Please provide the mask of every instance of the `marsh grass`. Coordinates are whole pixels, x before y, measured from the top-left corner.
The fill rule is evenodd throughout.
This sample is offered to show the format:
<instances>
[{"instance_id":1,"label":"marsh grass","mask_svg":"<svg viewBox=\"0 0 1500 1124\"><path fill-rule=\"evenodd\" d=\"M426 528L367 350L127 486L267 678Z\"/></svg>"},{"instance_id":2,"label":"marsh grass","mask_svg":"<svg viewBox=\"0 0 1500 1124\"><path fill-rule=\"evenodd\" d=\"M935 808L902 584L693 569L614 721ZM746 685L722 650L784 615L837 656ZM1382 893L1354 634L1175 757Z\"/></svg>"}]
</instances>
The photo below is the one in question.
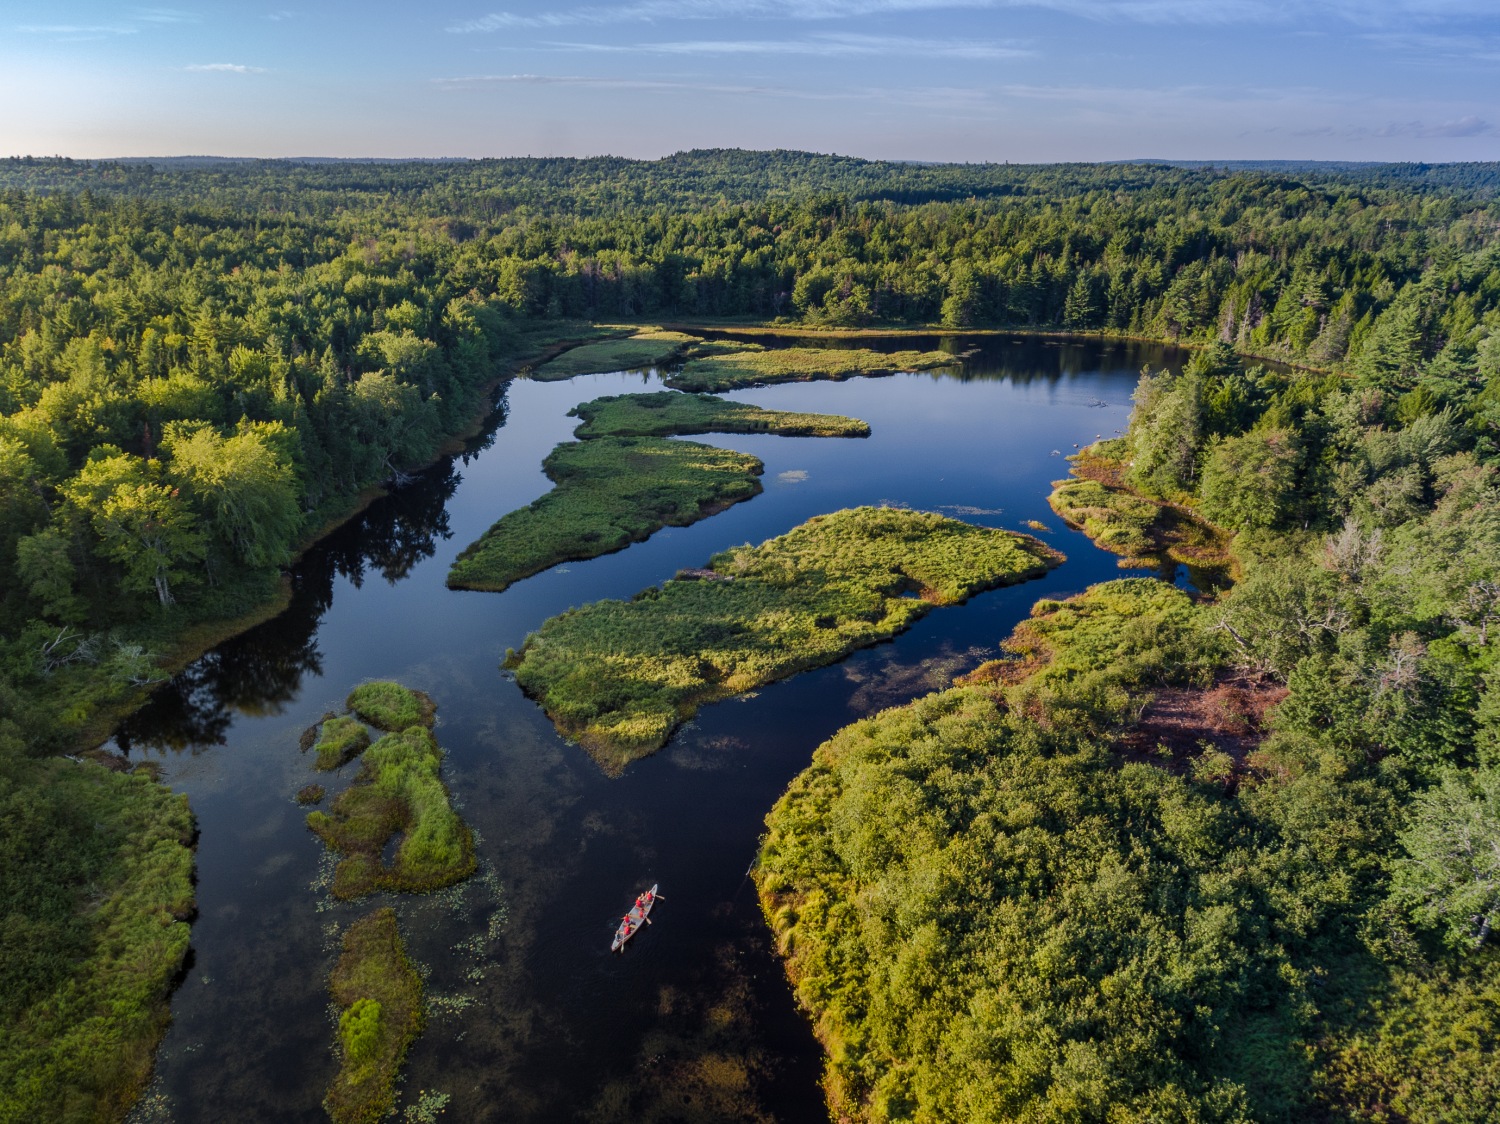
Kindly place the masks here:
<instances>
[{"instance_id":1,"label":"marsh grass","mask_svg":"<svg viewBox=\"0 0 1500 1124\"><path fill-rule=\"evenodd\" d=\"M537 381L559 381L582 375L660 366L673 360L688 346L700 342L696 337L677 332L649 328L627 337L602 340L572 348L542 364L531 372L530 377Z\"/></svg>"},{"instance_id":2,"label":"marsh grass","mask_svg":"<svg viewBox=\"0 0 1500 1124\"><path fill-rule=\"evenodd\" d=\"M312 748L316 751L315 767L320 771L333 771L362 753L370 744L370 737L364 725L355 718L347 715L327 718L323 722L318 739Z\"/></svg>"},{"instance_id":3,"label":"marsh grass","mask_svg":"<svg viewBox=\"0 0 1500 1124\"><path fill-rule=\"evenodd\" d=\"M378 891L425 892L448 886L471 875L476 865L472 832L455 811L440 776L442 752L428 728L415 725L399 733L386 734L365 751L360 774L352 785L334 800L328 812L314 811L307 816L308 825L330 848L342 855L331 886L334 897L344 901ZM382 864L383 848L399 833L402 837L390 866Z\"/></svg>"},{"instance_id":4,"label":"marsh grass","mask_svg":"<svg viewBox=\"0 0 1500 1124\"><path fill-rule=\"evenodd\" d=\"M1178 562L1193 568L1199 588L1226 584L1237 576L1230 548L1231 536L1177 505L1142 497L1124 484L1124 441L1110 440L1088 447L1073 457L1073 475L1068 479L1054 482L1049 504L1067 524L1082 531L1100 547L1121 556L1121 567L1161 567Z\"/></svg>"},{"instance_id":5,"label":"marsh grass","mask_svg":"<svg viewBox=\"0 0 1500 1124\"><path fill-rule=\"evenodd\" d=\"M705 703L740 694L804 670L829 664L857 649L894 636L936 606L957 604L979 591L1035 577L1061 562L1063 556L1027 536L975 526L924 512L866 507L820 516L758 547L742 546L713 557L708 567L725 580L674 580L642 592L629 602L605 600L551 618L507 659L525 693L538 700L561 732L577 740L609 771L657 749Z\"/></svg>"},{"instance_id":6,"label":"marsh grass","mask_svg":"<svg viewBox=\"0 0 1500 1124\"><path fill-rule=\"evenodd\" d=\"M710 392L783 382L884 375L949 366L955 362L955 356L943 352L906 350L894 352L880 352L871 350L805 347L768 348L745 348L700 355L687 361L682 368L665 379L666 385L683 391Z\"/></svg>"},{"instance_id":7,"label":"marsh grass","mask_svg":"<svg viewBox=\"0 0 1500 1124\"><path fill-rule=\"evenodd\" d=\"M339 1070L325 1096L324 1106L335 1124L372 1124L388 1115L394 1103L396 1079L409 1047L421 1031L424 1021L421 977L408 956L400 936L394 911L384 907L354 922L343 937L340 957L329 980L330 992L341 1013L339 1023Z\"/></svg>"},{"instance_id":8,"label":"marsh grass","mask_svg":"<svg viewBox=\"0 0 1500 1124\"><path fill-rule=\"evenodd\" d=\"M663 436L711 433L768 433L784 436L867 437L871 430L866 422L838 415L773 410L711 396L665 391L602 397L576 407L570 414L584 419L574 433L578 438Z\"/></svg>"},{"instance_id":9,"label":"marsh grass","mask_svg":"<svg viewBox=\"0 0 1500 1124\"><path fill-rule=\"evenodd\" d=\"M528 506L507 514L456 559L446 581L450 588L500 591L517 581L564 561L593 558L645 539L663 526L685 526L760 493L763 464L753 456L696 443L655 438L602 438L557 446L542 465L557 487Z\"/></svg>"},{"instance_id":10,"label":"marsh grass","mask_svg":"<svg viewBox=\"0 0 1500 1124\"><path fill-rule=\"evenodd\" d=\"M403 731L417 725L432 727L437 706L425 692L412 690L394 681L371 681L356 687L347 698L346 705L356 715L378 729L388 732Z\"/></svg>"}]
</instances>

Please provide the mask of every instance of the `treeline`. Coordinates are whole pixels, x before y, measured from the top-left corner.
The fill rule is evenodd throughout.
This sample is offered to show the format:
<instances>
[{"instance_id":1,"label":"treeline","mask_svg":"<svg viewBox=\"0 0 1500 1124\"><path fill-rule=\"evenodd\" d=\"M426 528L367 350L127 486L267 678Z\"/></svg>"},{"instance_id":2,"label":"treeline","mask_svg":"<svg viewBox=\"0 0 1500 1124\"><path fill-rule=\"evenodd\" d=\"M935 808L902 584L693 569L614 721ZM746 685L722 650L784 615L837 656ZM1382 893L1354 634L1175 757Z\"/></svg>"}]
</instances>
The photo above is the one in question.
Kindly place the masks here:
<instances>
[{"instance_id":1,"label":"treeline","mask_svg":"<svg viewBox=\"0 0 1500 1124\"><path fill-rule=\"evenodd\" d=\"M1226 345L1200 352L1182 373L1144 375L1126 436L1094 447L1140 493L1191 507L1231 530L1244 579L1216 602L1196 603L1159 581L1108 583L1066 603L1042 602L1008 644L1015 661L982 669L967 685L850 727L825 745L772 814L759 877L763 903L827 1048L835 1110L859 1119L1272 1121L1310 1119L1491 1121L1500 1111L1500 1025L1492 1001L1500 975L1500 882L1500 454L1494 408L1496 335L1480 339L1475 377L1458 377L1441 356L1426 363L1393 362L1425 309L1387 318L1346 377L1249 371Z\"/></svg>"}]
</instances>

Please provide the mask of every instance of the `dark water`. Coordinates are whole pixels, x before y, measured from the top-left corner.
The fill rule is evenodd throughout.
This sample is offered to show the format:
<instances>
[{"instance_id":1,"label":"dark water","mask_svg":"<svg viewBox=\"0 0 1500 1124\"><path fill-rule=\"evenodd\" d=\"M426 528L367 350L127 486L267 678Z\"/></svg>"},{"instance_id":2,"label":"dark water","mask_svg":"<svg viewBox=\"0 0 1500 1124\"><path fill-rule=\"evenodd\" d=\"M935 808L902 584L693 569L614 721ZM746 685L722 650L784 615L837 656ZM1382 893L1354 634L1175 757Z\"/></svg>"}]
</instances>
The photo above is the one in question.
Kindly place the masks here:
<instances>
[{"instance_id":1,"label":"dark water","mask_svg":"<svg viewBox=\"0 0 1500 1124\"><path fill-rule=\"evenodd\" d=\"M577 424L566 411L591 397L657 386L641 373L511 385L489 431L464 455L436 467L315 548L296 569L294 605L280 617L212 651L172 683L118 735L129 754L162 759L168 784L189 795L201 826L193 952L140 1121L322 1121L321 1095L335 1068L326 984L341 928L382 900L335 905L325 890L330 865L292 796L315 776L297 737L364 678L393 677L436 698L448 785L479 837L480 875L437 896L391 898L433 1000L426 1030L409 1057L401 1110L414 1121L422 1094L447 1094L446 1120L823 1120L819 1050L791 997L745 877L768 809L820 741L854 718L933 690L986 658L1039 596L1062 597L1121 574L1115 560L1060 524L1044 500L1074 447L1123 427L1137 370L1177 361L1159 347L997 339L949 372L764 388L733 395L764 406L858 415L873 426L870 439L704 438L764 459L766 493L690 528L667 530L616 555L555 568L498 594L448 592L443 581L452 557L497 518L547 490L539 462ZM1070 560L1048 577L933 613L897 640L739 700L709 707L665 749L612 781L562 739L498 668L504 652L556 611L603 597L624 597L730 545L767 539L822 511L881 501L937 510L1008 529L1038 518ZM653 881L665 895L651 926L621 957L607 952L614 919Z\"/></svg>"}]
</instances>

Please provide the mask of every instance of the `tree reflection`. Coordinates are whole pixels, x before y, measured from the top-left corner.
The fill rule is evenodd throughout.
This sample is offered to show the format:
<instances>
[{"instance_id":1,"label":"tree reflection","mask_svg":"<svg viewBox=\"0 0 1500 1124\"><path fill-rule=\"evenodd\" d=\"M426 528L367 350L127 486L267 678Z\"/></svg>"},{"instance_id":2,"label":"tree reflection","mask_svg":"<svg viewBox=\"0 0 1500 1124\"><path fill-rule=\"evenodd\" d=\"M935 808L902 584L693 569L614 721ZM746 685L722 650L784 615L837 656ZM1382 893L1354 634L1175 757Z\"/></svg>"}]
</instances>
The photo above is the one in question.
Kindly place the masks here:
<instances>
[{"instance_id":1,"label":"tree reflection","mask_svg":"<svg viewBox=\"0 0 1500 1124\"><path fill-rule=\"evenodd\" d=\"M316 637L323 617L332 603L337 579L342 576L358 587L371 572L394 584L435 553L438 541L451 537L446 506L461 480L452 458L447 458L376 502L308 551L292 570L292 602L279 616L218 645L154 692L146 705L121 723L114 737L121 751L194 751L223 744L236 714L260 716L279 713L299 692L305 676L321 674L322 660ZM498 420L487 426L480 439L491 440Z\"/></svg>"}]
</instances>

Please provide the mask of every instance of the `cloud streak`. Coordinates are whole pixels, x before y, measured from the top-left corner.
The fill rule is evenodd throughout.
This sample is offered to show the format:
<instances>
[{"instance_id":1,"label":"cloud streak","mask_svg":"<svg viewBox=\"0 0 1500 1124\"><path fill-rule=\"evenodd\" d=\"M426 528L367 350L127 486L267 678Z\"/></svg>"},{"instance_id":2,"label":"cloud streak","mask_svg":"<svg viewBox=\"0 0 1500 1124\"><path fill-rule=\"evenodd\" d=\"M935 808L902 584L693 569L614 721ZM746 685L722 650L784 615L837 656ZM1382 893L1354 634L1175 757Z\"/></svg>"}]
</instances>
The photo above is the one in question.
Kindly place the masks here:
<instances>
[{"instance_id":1,"label":"cloud streak","mask_svg":"<svg viewBox=\"0 0 1500 1124\"><path fill-rule=\"evenodd\" d=\"M626 44L556 43L557 49L603 53L651 53L675 55L750 55L809 56L826 58L896 56L985 60L1008 59L1032 56L1035 52L1014 42L991 42L953 39L945 40L848 34L826 34L791 40L702 40L651 42Z\"/></svg>"},{"instance_id":2,"label":"cloud streak","mask_svg":"<svg viewBox=\"0 0 1500 1124\"><path fill-rule=\"evenodd\" d=\"M458 34L494 32L507 29L594 26L639 22L736 19L829 20L948 10L1045 10L1098 22L1123 22L1168 25L1216 25L1245 24L1304 25L1326 18L1364 26L1397 26L1494 17L1494 0L1304 0L1296 4L1281 0L637 0L617 5L586 5L537 13L501 11L449 25L445 30Z\"/></svg>"},{"instance_id":3,"label":"cloud streak","mask_svg":"<svg viewBox=\"0 0 1500 1124\"><path fill-rule=\"evenodd\" d=\"M182 69L189 72L202 73L220 73L253 74L265 73L267 69L263 67L223 62L217 63L193 64L185 65Z\"/></svg>"}]
</instances>

